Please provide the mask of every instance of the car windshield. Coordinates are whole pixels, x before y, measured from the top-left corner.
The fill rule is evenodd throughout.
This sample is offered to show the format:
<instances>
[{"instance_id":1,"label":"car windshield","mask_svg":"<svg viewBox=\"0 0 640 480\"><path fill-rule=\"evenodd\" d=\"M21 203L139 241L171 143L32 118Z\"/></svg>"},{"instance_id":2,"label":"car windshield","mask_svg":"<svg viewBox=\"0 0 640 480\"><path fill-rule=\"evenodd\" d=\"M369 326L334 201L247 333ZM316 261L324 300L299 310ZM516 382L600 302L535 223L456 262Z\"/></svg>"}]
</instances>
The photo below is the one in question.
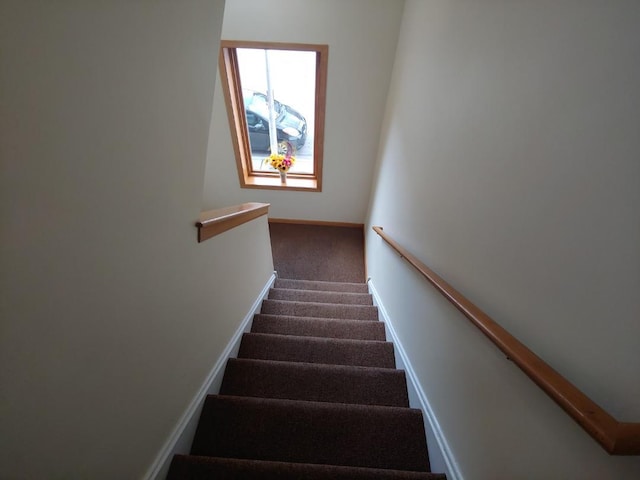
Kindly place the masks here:
<instances>
[{"instance_id":1,"label":"car windshield","mask_svg":"<svg viewBox=\"0 0 640 480\"><path fill-rule=\"evenodd\" d=\"M282 110L283 110L281 117L279 119L279 124L285 127L292 127L296 129L301 130L304 120L294 113L288 111L287 107L285 105Z\"/></svg>"},{"instance_id":2,"label":"car windshield","mask_svg":"<svg viewBox=\"0 0 640 480\"><path fill-rule=\"evenodd\" d=\"M258 92L245 91L243 93L245 108L250 110L264 117L264 118L268 118L268 104L266 95ZM282 107L279 101L274 101L275 110L277 115L280 115L282 112Z\"/></svg>"}]
</instances>

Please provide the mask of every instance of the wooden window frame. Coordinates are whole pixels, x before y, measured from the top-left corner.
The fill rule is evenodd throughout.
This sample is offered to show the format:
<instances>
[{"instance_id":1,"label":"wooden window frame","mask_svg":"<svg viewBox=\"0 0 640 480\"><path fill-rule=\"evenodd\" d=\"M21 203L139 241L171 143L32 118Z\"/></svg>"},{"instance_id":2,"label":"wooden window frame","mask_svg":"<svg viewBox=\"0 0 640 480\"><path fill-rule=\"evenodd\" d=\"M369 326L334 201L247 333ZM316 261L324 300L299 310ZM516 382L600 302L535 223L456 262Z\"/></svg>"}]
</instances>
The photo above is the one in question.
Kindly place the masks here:
<instances>
[{"instance_id":1,"label":"wooden window frame","mask_svg":"<svg viewBox=\"0 0 640 480\"><path fill-rule=\"evenodd\" d=\"M320 192L322 188L322 172L328 55L328 45L226 40L222 40L220 45L219 68L238 173L241 188L308 191ZM282 184L278 172L254 172L251 165L251 153L244 111L236 48L308 51L316 52L315 104L314 121L314 174L288 173L286 184Z\"/></svg>"}]
</instances>

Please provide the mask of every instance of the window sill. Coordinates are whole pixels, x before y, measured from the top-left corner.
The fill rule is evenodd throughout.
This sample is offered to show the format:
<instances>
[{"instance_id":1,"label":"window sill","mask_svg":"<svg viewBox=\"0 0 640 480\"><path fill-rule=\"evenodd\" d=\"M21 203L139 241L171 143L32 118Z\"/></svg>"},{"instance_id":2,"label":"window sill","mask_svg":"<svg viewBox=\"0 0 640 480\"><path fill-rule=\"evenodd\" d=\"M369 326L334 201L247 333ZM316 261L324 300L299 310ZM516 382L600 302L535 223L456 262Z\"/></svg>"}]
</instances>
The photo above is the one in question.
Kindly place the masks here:
<instances>
[{"instance_id":1,"label":"window sill","mask_svg":"<svg viewBox=\"0 0 640 480\"><path fill-rule=\"evenodd\" d=\"M310 191L321 192L321 187L316 178L305 178L287 177L286 184L281 183L280 178L275 176L255 176L246 176L241 187L251 189L283 190L298 191Z\"/></svg>"}]
</instances>

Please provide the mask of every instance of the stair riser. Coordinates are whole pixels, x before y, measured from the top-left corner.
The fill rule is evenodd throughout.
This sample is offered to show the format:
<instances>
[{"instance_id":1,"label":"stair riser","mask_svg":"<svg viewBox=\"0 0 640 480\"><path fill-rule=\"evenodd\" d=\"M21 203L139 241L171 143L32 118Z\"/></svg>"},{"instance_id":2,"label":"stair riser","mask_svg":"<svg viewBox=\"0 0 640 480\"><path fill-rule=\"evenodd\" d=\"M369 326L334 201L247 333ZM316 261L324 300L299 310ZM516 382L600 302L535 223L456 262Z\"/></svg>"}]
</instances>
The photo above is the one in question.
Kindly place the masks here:
<instances>
[{"instance_id":1,"label":"stair riser","mask_svg":"<svg viewBox=\"0 0 640 480\"><path fill-rule=\"evenodd\" d=\"M167 480L274 480L381 480L446 480L445 476L441 474L426 473L338 466L289 463L263 461L177 455L174 459Z\"/></svg>"}]
</instances>

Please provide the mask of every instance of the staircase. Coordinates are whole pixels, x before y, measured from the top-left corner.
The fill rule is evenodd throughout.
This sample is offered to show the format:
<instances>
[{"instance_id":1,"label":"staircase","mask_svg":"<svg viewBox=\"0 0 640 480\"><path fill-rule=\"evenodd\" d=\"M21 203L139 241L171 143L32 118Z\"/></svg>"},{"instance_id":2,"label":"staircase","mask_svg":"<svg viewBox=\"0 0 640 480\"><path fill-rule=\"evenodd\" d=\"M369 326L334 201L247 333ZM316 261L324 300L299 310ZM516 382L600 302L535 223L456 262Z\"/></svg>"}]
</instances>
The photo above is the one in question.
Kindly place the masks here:
<instances>
[{"instance_id":1,"label":"staircase","mask_svg":"<svg viewBox=\"0 0 640 480\"><path fill-rule=\"evenodd\" d=\"M405 374L395 368L393 344L385 341L385 331L365 284L324 282L277 279L259 313L255 315L250 333L244 333L237 358L229 358L219 395L207 396L190 455L175 455L168 476L168 480L236 479L445 479L445 475L430 473L422 413L409 407Z\"/></svg>"}]
</instances>

